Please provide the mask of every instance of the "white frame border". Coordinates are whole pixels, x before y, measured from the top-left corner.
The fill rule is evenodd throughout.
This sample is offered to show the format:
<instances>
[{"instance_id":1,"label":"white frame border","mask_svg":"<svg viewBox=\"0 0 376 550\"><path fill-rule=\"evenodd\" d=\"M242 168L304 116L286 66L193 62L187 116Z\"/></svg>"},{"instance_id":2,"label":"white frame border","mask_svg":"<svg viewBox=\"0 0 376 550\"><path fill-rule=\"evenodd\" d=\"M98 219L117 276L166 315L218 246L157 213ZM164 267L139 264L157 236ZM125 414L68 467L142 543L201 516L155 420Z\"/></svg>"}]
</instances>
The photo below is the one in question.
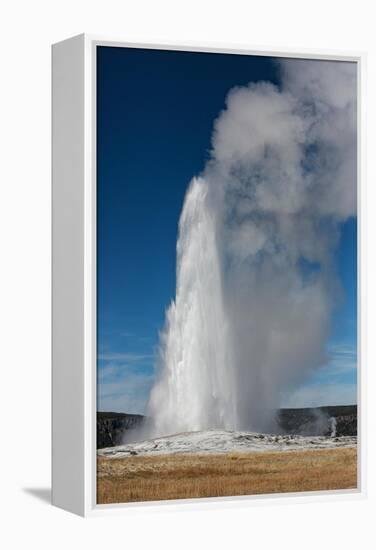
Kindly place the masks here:
<instances>
[{"instance_id":1,"label":"white frame border","mask_svg":"<svg viewBox=\"0 0 376 550\"><path fill-rule=\"evenodd\" d=\"M249 45L192 42L155 44L147 43L132 43L117 39L86 34L80 36L84 41L84 135L85 139L84 160L84 355L84 432L85 436L84 455L84 516L110 515L127 512L141 513L146 509L156 511L199 508L212 509L277 504L293 504L299 502L326 502L366 498L366 395L365 372L366 350L366 245L365 240L366 218L365 145L365 76L366 54L362 52L352 53L323 50L276 49L263 47L250 48ZM358 400L358 489L293 493L279 493L268 495L253 495L129 503L98 505L96 499L96 399L97 392L96 375L97 368L96 347L96 47L103 46L199 52L331 60L356 62L358 71L358 117L357 121L358 141L357 193L358 235L358 358L357 384Z\"/></svg>"}]
</instances>

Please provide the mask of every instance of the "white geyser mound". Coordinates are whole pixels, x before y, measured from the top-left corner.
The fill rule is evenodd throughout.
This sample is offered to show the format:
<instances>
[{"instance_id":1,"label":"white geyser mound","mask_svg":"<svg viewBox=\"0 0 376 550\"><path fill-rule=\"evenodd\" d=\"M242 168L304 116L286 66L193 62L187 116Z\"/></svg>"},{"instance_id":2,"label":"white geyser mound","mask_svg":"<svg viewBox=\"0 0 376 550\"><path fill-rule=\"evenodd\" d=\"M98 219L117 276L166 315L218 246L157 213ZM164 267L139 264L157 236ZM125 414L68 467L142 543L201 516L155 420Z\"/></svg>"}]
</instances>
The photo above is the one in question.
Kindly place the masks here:
<instances>
[{"instance_id":1,"label":"white geyser mound","mask_svg":"<svg viewBox=\"0 0 376 550\"><path fill-rule=\"evenodd\" d=\"M327 61L284 60L279 63L281 71L281 86L263 82L230 90L225 109L214 123L211 158L201 176L193 179L187 192L179 224L176 296L166 313L166 324L160 340L159 375L151 393L147 414L151 421L148 427L149 435L157 436L174 433L209 429L271 431L275 429L275 411L280 405L280 396L301 383L311 371L323 365L332 309L340 289L334 271L333 252L337 243L339 224L356 213L356 65L351 63Z\"/></svg>"}]
</instances>

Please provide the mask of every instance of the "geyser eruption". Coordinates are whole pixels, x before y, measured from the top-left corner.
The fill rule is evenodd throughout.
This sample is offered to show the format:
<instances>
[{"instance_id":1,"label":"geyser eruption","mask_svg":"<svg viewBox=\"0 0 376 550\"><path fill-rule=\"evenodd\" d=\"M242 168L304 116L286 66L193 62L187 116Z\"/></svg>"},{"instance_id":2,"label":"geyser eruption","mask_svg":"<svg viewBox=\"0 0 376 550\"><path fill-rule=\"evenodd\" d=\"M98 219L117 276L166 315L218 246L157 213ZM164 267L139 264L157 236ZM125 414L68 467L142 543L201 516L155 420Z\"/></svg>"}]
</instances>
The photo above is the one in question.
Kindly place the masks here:
<instances>
[{"instance_id":1,"label":"geyser eruption","mask_svg":"<svg viewBox=\"0 0 376 550\"><path fill-rule=\"evenodd\" d=\"M179 238L177 246L177 281L176 298L167 312L166 328L161 337L161 358L162 368L160 378L152 391L150 402L151 417L155 420L157 433L167 433L178 430L197 430L210 427L232 427L236 414L235 381L231 366L233 358L230 329L223 289L223 270L220 245L218 241L217 212L211 205L210 187L206 179L193 179L187 194L179 225Z\"/></svg>"},{"instance_id":2,"label":"geyser eruption","mask_svg":"<svg viewBox=\"0 0 376 550\"><path fill-rule=\"evenodd\" d=\"M179 224L176 296L166 314L166 326L161 336L159 376L152 390L147 413L152 419L152 435L216 428L264 431L273 430L275 410L280 406L281 395L296 387L315 369L323 365L333 306L339 290L332 258L338 237L340 224L356 212L356 64L327 61L283 60L279 63L281 82L279 87L267 82L252 83L247 87L234 88L228 95L225 108L214 124L211 158L201 176L193 179L187 192Z\"/></svg>"}]
</instances>

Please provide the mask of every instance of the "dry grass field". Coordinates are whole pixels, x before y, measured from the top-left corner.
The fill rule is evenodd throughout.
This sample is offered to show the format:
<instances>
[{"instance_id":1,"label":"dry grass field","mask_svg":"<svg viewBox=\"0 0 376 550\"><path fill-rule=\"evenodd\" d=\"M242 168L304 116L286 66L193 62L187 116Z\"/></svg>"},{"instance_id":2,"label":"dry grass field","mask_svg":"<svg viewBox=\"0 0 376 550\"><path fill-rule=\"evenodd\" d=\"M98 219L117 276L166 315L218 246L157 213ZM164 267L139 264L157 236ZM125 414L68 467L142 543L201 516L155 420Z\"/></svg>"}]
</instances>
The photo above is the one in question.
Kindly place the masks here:
<instances>
[{"instance_id":1,"label":"dry grass field","mask_svg":"<svg viewBox=\"0 0 376 550\"><path fill-rule=\"evenodd\" d=\"M254 453L234 453L210 455L171 455L140 457L130 457L118 459L99 457L97 461L97 504L175 499L293 492L357 488L357 455L355 447L342 449Z\"/></svg>"}]
</instances>

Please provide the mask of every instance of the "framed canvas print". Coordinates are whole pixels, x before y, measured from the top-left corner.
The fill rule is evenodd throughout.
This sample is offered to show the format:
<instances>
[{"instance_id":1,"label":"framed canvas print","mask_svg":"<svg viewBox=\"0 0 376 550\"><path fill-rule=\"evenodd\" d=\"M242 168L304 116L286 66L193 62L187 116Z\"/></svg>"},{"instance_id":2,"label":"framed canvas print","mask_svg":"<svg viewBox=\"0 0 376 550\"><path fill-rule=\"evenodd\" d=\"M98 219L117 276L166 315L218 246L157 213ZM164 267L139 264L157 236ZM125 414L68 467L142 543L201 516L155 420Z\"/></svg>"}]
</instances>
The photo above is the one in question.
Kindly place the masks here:
<instances>
[{"instance_id":1,"label":"framed canvas print","mask_svg":"<svg viewBox=\"0 0 376 550\"><path fill-rule=\"evenodd\" d=\"M360 372L360 173L360 102L361 56L323 53L256 51L201 46L128 44L81 35L53 46L53 503L81 515L142 503L217 503L224 499L268 497L313 498L358 495L364 490L360 416L363 405Z\"/></svg>"}]
</instances>

